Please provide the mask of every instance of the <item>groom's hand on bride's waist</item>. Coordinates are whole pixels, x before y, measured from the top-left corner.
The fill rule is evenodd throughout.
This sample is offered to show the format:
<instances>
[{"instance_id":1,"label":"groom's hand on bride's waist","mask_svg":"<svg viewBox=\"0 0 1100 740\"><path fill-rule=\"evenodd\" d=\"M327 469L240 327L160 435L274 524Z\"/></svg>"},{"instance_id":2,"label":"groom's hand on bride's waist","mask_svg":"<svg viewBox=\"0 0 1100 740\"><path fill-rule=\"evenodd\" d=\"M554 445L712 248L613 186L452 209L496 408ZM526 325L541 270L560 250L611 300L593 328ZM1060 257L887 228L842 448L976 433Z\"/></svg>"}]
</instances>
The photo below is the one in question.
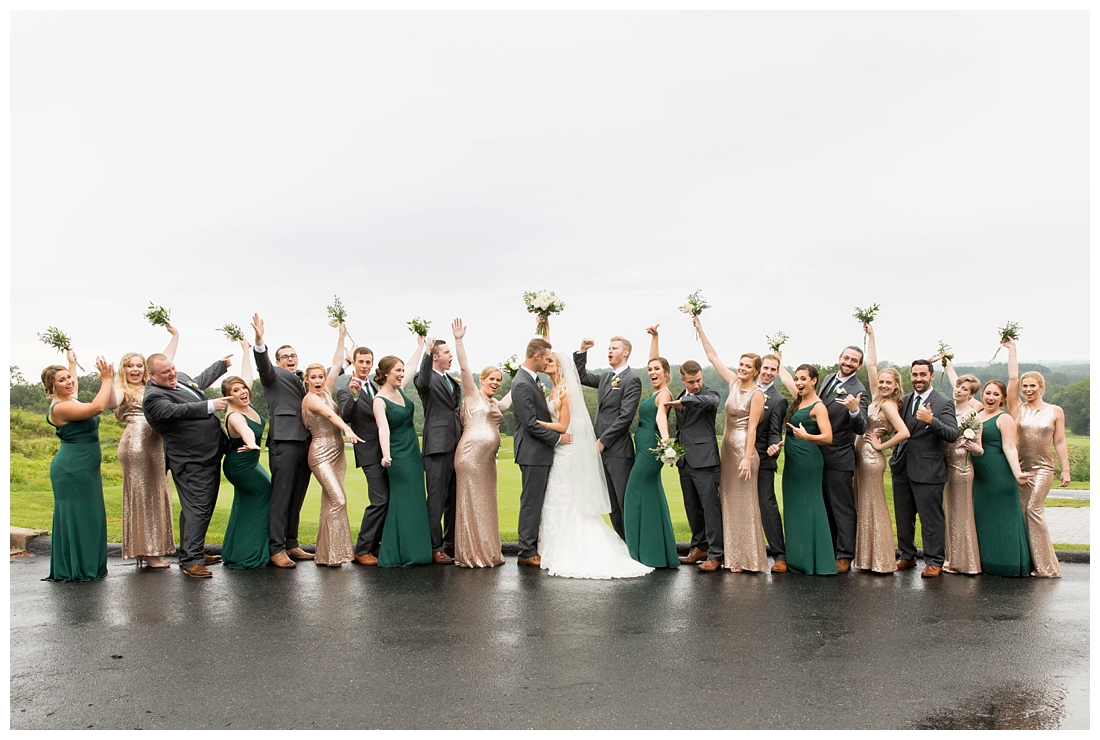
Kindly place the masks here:
<instances>
[{"instance_id":1,"label":"groom's hand on bride's waist","mask_svg":"<svg viewBox=\"0 0 1100 740\"><path fill-rule=\"evenodd\" d=\"M559 438L558 444L570 444L572 441L572 435L566 432L561 434Z\"/></svg>"}]
</instances>

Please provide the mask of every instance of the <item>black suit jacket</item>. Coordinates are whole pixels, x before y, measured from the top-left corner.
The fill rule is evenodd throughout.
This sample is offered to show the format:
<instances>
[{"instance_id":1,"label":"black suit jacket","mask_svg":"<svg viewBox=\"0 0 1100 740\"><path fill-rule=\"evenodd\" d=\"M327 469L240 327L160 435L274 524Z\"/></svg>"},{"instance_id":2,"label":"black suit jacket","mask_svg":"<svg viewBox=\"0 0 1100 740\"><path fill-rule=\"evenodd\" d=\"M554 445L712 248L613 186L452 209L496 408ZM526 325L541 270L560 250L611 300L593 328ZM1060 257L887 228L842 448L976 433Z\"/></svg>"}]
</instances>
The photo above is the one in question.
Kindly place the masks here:
<instances>
[{"instance_id":1,"label":"black suit jacket","mask_svg":"<svg viewBox=\"0 0 1100 740\"><path fill-rule=\"evenodd\" d=\"M630 433L630 428L641 400L642 386L640 378L628 367L618 376L619 380L615 382L616 374L610 371L597 375L586 371L587 353L575 352L574 361L582 385L598 389L598 403L594 429L595 433L604 446L603 456L633 458L635 454L634 445Z\"/></svg>"},{"instance_id":2,"label":"black suit jacket","mask_svg":"<svg viewBox=\"0 0 1100 740\"><path fill-rule=\"evenodd\" d=\"M763 414L758 424L755 444L760 460L760 469L777 470L778 466L777 462L778 456L772 457L767 454L768 447L773 444L779 444L783 436L784 422L788 407L788 402L774 382L769 389L765 391L766 401Z\"/></svg>"},{"instance_id":3,"label":"black suit jacket","mask_svg":"<svg viewBox=\"0 0 1100 740\"><path fill-rule=\"evenodd\" d=\"M424 353L419 370L413 378L413 383L420 397L424 411L423 454L453 453L462 432L460 413L462 398L460 383L449 376L445 378L436 373L432 367L432 356L430 350Z\"/></svg>"},{"instance_id":4,"label":"black suit jacket","mask_svg":"<svg viewBox=\"0 0 1100 740\"><path fill-rule=\"evenodd\" d=\"M179 371L177 388L165 388L148 381L142 403L145 419L164 438L167 467L175 472L184 464L197 462L217 465L227 446L227 440L218 415L209 413L207 400L203 391L227 371L225 364L218 360L193 379ZM193 393L186 390L179 386L187 386Z\"/></svg>"},{"instance_id":5,"label":"black suit jacket","mask_svg":"<svg viewBox=\"0 0 1100 740\"><path fill-rule=\"evenodd\" d=\"M264 352L254 351L254 358L270 413L268 443L275 441L309 441L311 437L303 424L301 415L302 401L306 393L303 381L297 373L292 373L283 368L272 365L270 355L273 350L269 345Z\"/></svg>"},{"instance_id":6,"label":"black suit jacket","mask_svg":"<svg viewBox=\"0 0 1100 740\"><path fill-rule=\"evenodd\" d=\"M932 388L926 400L926 405L931 407L933 415L931 423L926 424L918 420L912 411L914 391L906 395L899 410L910 433L910 438L899 443L890 460L891 472L896 475L903 475L912 482L930 484L946 483L948 476L944 452L944 443L954 443L958 437L958 429L953 400L945 397Z\"/></svg>"},{"instance_id":7,"label":"black suit jacket","mask_svg":"<svg viewBox=\"0 0 1100 740\"><path fill-rule=\"evenodd\" d=\"M833 434L832 444L820 446L825 468L843 471L855 471L855 453L854 444L856 435L862 435L867 430L867 411L870 400L870 394L854 374L843 383L821 398L828 412ZM848 411L838 400L838 391L842 388L846 391L845 395L854 395L862 393L858 415L854 417ZM832 373L817 387L823 390L829 386L838 373Z\"/></svg>"},{"instance_id":8,"label":"black suit jacket","mask_svg":"<svg viewBox=\"0 0 1100 740\"><path fill-rule=\"evenodd\" d=\"M511 385L512 408L515 419L514 446L514 455L516 463L520 465L535 465L548 466L552 464L554 455L553 448L558 444L561 435L542 426L538 421L550 422L552 418L543 391L525 369L521 368L517 373Z\"/></svg>"},{"instance_id":9,"label":"black suit jacket","mask_svg":"<svg viewBox=\"0 0 1100 740\"><path fill-rule=\"evenodd\" d=\"M354 399L348 387L337 388L336 399L341 417L363 441L353 444L356 468L381 463L382 455L378 435L378 429L373 409L373 399L377 396L378 388L372 379L368 378L358 397ZM368 396L367 389L368 385L372 393Z\"/></svg>"},{"instance_id":10,"label":"black suit jacket","mask_svg":"<svg viewBox=\"0 0 1100 740\"><path fill-rule=\"evenodd\" d=\"M676 462L679 467L687 465L693 468L702 468L720 465L720 460L715 428L716 415L720 402L720 395L718 391L709 387L704 384L698 394L691 395L684 391L676 398L682 402L682 407L675 409L676 425L676 441L681 443L685 449L684 455Z\"/></svg>"}]
</instances>

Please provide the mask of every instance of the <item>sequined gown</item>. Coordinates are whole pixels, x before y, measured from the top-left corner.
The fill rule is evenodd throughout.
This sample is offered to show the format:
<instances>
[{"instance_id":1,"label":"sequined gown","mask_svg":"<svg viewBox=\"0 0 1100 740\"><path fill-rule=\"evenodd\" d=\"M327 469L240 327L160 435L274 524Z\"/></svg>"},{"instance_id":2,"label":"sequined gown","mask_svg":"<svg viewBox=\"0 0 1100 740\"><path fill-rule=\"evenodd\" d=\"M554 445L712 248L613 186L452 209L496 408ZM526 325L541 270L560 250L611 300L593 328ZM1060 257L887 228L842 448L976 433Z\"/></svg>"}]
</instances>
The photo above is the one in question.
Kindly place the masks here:
<instances>
[{"instance_id":1,"label":"sequined gown","mask_svg":"<svg viewBox=\"0 0 1100 740\"><path fill-rule=\"evenodd\" d=\"M866 441L862 435L858 435L855 441L856 465L853 485L856 511L856 539L852 565L857 568L882 573L889 573L897 570L893 528L885 493L884 476L887 465L885 455ZM881 440L895 431L879 404L872 403L867 411L868 422L867 432L875 435Z\"/></svg>"},{"instance_id":2,"label":"sequined gown","mask_svg":"<svg viewBox=\"0 0 1100 740\"><path fill-rule=\"evenodd\" d=\"M1034 575L1041 577L1061 577L1060 568L1045 521L1045 499L1053 484L1055 470L1052 455L1052 447L1055 428L1055 405L1045 404L1040 408L1034 409L1026 405L1022 405L1017 416L1018 450L1022 471L1034 473L1031 487L1019 489L1034 565Z\"/></svg>"},{"instance_id":3,"label":"sequined gown","mask_svg":"<svg viewBox=\"0 0 1100 740\"><path fill-rule=\"evenodd\" d=\"M663 465L650 451L658 446L661 438L656 424L657 406L657 395L653 395L640 403L638 414L638 425L635 435L636 455L624 494L623 516L625 537L630 557L647 566L663 568L678 568L679 562L667 499L661 478Z\"/></svg>"},{"instance_id":4,"label":"sequined gown","mask_svg":"<svg viewBox=\"0 0 1100 740\"><path fill-rule=\"evenodd\" d=\"M945 572L960 574L981 574L981 562L974 517L973 488L974 472L969 453L964 446L966 439L960 431L959 439L946 447L945 454L948 472L948 479L944 489L943 503L945 519L945 560L943 568ZM981 442L981 428L976 433L976 441ZM966 411L963 418L974 412Z\"/></svg>"},{"instance_id":5,"label":"sequined gown","mask_svg":"<svg viewBox=\"0 0 1100 740\"><path fill-rule=\"evenodd\" d=\"M170 484L166 470L163 440L145 419L140 400L133 404L124 399L114 412L117 419L126 425L118 445L117 454L122 474L122 558L127 559L142 556L163 556L175 552Z\"/></svg>"},{"instance_id":6,"label":"sequined gown","mask_svg":"<svg viewBox=\"0 0 1100 740\"><path fill-rule=\"evenodd\" d=\"M390 434L390 454L392 462L388 470L390 495L378 558L379 567L398 567L429 564L433 561L426 496L423 460L418 439L413 423L414 407L403 391L399 391L405 405L399 405L383 397Z\"/></svg>"},{"instance_id":7,"label":"sequined gown","mask_svg":"<svg viewBox=\"0 0 1100 740\"><path fill-rule=\"evenodd\" d=\"M457 445L454 461L456 484L455 564L462 567L493 567L504 563L499 532L497 502L497 468L496 457L500 444L499 427L503 417L496 401L479 392L464 400L461 409L463 433Z\"/></svg>"},{"instance_id":8,"label":"sequined gown","mask_svg":"<svg viewBox=\"0 0 1100 740\"><path fill-rule=\"evenodd\" d=\"M796 438L788 429L783 447L784 463L782 482L784 538L789 569L803 574L836 575L837 571L833 543L823 496L823 458L818 444ZM796 427L801 424L809 434L820 434L820 429L810 413L815 404L799 409L791 416L790 423Z\"/></svg>"},{"instance_id":9,"label":"sequined gown","mask_svg":"<svg viewBox=\"0 0 1100 740\"><path fill-rule=\"evenodd\" d=\"M756 393L763 393L755 386L743 392L737 382L731 385L725 407L725 426L721 450L720 500L722 517L725 568L762 572L768 569L765 538L763 533L757 482L759 459L755 446L747 446L751 398ZM738 478L739 465L747 452L751 458L751 472L748 479Z\"/></svg>"},{"instance_id":10,"label":"sequined gown","mask_svg":"<svg viewBox=\"0 0 1100 740\"><path fill-rule=\"evenodd\" d=\"M244 444L244 439L229 434L228 423L231 413L226 417L229 452L223 457L223 470L226 478L234 487L234 498L222 548L223 566L233 569L245 569L265 566L269 561L269 522L271 494L271 479L269 474L260 464L260 450L238 451ZM257 446L261 446L265 426L263 421L256 422L246 416L245 420L255 437Z\"/></svg>"},{"instance_id":11,"label":"sequined gown","mask_svg":"<svg viewBox=\"0 0 1100 740\"><path fill-rule=\"evenodd\" d=\"M309 397L303 398L302 415L303 424L312 436L308 454L308 463L311 471L322 488L321 504L315 555L315 562L323 565L338 565L351 561L354 555L346 506L346 495L344 487L346 464L344 441L341 430L327 418L308 409L305 402ZM335 414L339 413L335 403L327 393L318 396Z\"/></svg>"},{"instance_id":12,"label":"sequined gown","mask_svg":"<svg viewBox=\"0 0 1100 740\"><path fill-rule=\"evenodd\" d=\"M1031 569L1031 558L1026 526L1020 501L1019 487L1003 450L1001 433L997 425L999 414L983 423L982 433L984 454L971 458L974 469L973 504L982 569L986 574L1023 577L1029 576Z\"/></svg>"},{"instance_id":13,"label":"sequined gown","mask_svg":"<svg viewBox=\"0 0 1100 740\"><path fill-rule=\"evenodd\" d=\"M101 450L98 433L100 418L96 417L71 422L55 428L61 444L50 465L50 477L54 500L51 536L50 569L46 581L87 581L106 577L107 545L106 515L101 476ZM53 426L47 410L46 421Z\"/></svg>"}]
</instances>

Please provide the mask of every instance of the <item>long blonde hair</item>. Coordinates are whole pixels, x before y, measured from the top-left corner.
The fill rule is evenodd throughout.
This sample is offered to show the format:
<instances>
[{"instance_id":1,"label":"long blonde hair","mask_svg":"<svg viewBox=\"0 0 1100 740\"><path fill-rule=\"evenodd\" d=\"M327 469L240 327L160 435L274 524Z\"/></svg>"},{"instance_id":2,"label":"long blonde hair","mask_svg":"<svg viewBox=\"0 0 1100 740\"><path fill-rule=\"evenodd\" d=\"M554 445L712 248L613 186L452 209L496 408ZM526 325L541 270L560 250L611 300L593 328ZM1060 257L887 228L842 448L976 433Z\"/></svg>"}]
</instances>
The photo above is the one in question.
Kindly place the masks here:
<instances>
[{"instance_id":1,"label":"long blonde hair","mask_svg":"<svg viewBox=\"0 0 1100 740\"><path fill-rule=\"evenodd\" d=\"M892 401L900 408L904 395L902 388L902 382L900 373L896 368L888 367L879 371L879 375L887 374L892 376L895 383L895 387L893 391L889 396L885 396L878 394L874 399L874 403L879 409L884 401Z\"/></svg>"},{"instance_id":2,"label":"long blonde hair","mask_svg":"<svg viewBox=\"0 0 1100 740\"><path fill-rule=\"evenodd\" d=\"M567 392L561 358L557 353L552 353L558 370L555 376L550 376L553 383L549 399L549 406L551 411L554 416L560 416L560 411L567 394Z\"/></svg>"},{"instance_id":3,"label":"long blonde hair","mask_svg":"<svg viewBox=\"0 0 1100 740\"><path fill-rule=\"evenodd\" d=\"M145 386L150 377L148 362L142 354L134 352L129 352L124 354L119 362L118 387L122 394L124 404L137 405L142 402ZM128 375L125 371L126 364L135 357L140 358L143 366L143 375L139 385L135 385L130 382Z\"/></svg>"}]
</instances>

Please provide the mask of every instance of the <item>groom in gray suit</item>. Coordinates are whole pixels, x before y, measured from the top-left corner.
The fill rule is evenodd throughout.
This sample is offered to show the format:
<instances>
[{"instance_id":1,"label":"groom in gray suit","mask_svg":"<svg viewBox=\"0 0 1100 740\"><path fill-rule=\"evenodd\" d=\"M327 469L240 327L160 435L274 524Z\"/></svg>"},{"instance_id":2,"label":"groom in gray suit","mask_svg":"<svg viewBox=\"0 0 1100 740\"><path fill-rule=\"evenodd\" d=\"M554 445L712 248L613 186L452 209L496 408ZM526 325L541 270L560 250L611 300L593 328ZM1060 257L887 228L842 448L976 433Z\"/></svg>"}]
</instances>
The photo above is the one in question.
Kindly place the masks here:
<instances>
[{"instance_id":1,"label":"groom in gray suit","mask_svg":"<svg viewBox=\"0 0 1100 740\"><path fill-rule=\"evenodd\" d=\"M608 352L608 361L612 371L596 374L587 372L587 351L596 343L590 338L583 339L579 352L574 353L574 362L582 385L598 389L598 405L594 428L607 482L611 506L610 518L614 529L621 538L625 539L623 508L626 485L634 462L635 452L630 428L640 403L642 390L641 379L627 366L632 347L630 342L621 336L611 337Z\"/></svg>"},{"instance_id":2,"label":"groom in gray suit","mask_svg":"<svg viewBox=\"0 0 1100 740\"><path fill-rule=\"evenodd\" d=\"M518 526L518 563L536 567L542 564L537 549L542 510L550 468L554 457L553 448L558 444L570 444L571 434L554 432L541 425L539 421L551 422L552 418L537 373L545 370L551 354L551 344L544 339L534 338L527 345L524 363L513 380L511 388L515 421L514 444L514 457L521 470L522 485Z\"/></svg>"}]
</instances>

